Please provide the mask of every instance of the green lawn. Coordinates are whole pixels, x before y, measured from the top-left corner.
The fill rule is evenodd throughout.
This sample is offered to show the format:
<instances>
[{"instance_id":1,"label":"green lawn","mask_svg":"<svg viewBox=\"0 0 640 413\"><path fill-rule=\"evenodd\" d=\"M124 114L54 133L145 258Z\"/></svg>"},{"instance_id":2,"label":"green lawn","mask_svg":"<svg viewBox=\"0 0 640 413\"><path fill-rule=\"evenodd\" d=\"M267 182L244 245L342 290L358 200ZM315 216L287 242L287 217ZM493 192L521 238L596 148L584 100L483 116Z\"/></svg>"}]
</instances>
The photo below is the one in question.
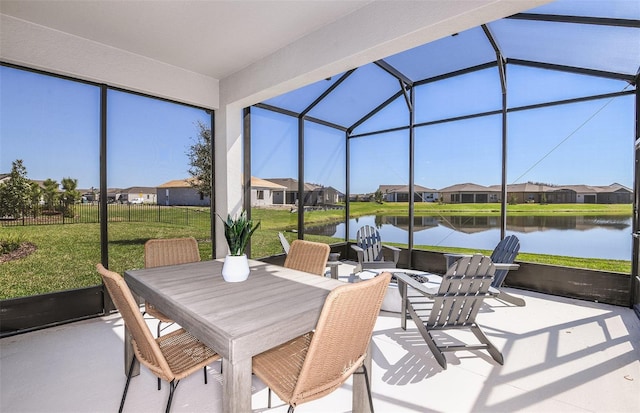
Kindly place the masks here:
<instances>
[{"instance_id":1,"label":"green lawn","mask_svg":"<svg viewBox=\"0 0 640 413\"><path fill-rule=\"evenodd\" d=\"M512 215L533 215L537 216L564 215L632 215L632 204L541 204L525 204L507 205L507 214ZM449 204L427 203L414 203L414 212L415 216L442 215L500 215L501 207L500 203L470 204ZM408 215L408 203L388 203L378 204L371 202L355 202L350 205L351 216L376 215Z\"/></svg>"},{"instance_id":2,"label":"green lawn","mask_svg":"<svg viewBox=\"0 0 640 413\"><path fill-rule=\"evenodd\" d=\"M0 264L0 299L40 294L95 285L100 282L94 267L100 260L100 231L98 223L76 223L78 224L0 227L0 238L15 237L34 243L37 247L37 251L24 259ZM128 222L129 219L150 220L149 216L140 217L132 216L127 206L109 206L109 263L111 269L121 273L126 269L143 267L143 246L147 239L190 236L198 238L202 259L211 259L211 247L208 210L197 208L171 208L163 219L169 222ZM277 234L281 230L291 242L298 236L290 230L297 229L297 215L286 210L264 209L253 208L251 217L262 222L252 239L252 257L262 257L282 253ZM571 214L616 215L631 215L631 205L546 205L526 204L509 206L509 214L538 215ZM552 256L520 253L517 260L523 261L597 269L630 273L630 261L622 261ZM467 204L443 205L428 203L415 205L415 215L476 215L499 214L500 204ZM373 203L356 202L351 204L351 216L380 215L407 215L408 204L398 203L377 204ZM305 223L310 224L343 221L344 210L310 211L305 214ZM422 246L415 247L435 251L472 252L463 249ZM328 243L341 242L341 240L325 236L306 236L311 240Z\"/></svg>"},{"instance_id":3,"label":"green lawn","mask_svg":"<svg viewBox=\"0 0 640 413\"><path fill-rule=\"evenodd\" d=\"M24 240L32 242L37 246L37 250L26 258L1 264L0 289L0 299L40 294L61 290L73 289L95 285L101 283L94 267L100 260L100 231L99 224L75 224L71 225L49 225L2 228L0 234L19 234ZM208 239L208 232L196 228L157 223L123 223L109 223L109 260L111 269L120 273L127 269L144 267L144 243L151 238L194 236L200 240L207 239L199 242L201 257L205 259L211 259L211 243Z\"/></svg>"}]
</instances>

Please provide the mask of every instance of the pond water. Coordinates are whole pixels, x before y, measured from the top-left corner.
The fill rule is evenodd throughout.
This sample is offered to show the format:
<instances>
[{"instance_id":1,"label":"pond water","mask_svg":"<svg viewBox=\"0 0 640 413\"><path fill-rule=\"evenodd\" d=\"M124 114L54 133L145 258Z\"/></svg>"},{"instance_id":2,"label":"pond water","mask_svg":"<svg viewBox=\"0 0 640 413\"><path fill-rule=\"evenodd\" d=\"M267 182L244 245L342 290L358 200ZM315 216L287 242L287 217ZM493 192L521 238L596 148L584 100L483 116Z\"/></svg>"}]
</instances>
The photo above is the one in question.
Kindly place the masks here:
<instances>
[{"instance_id":1,"label":"pond water","mask_svg":"<svg viewBox=\"0 0 640 413\"><path fill-rule=\"evenodd\" d=\"M632 216L514 216L507 218L507 235L514 234L520 239L522 252L592 258L631 260L632 246ZM414 246L426 245L483 249L492 250L500 239L500 218L495 216L449 216L443 217L426 216L414 218ZM400 216L371 216L351 219L349 224L350 230L349 239L354 239L358 229L366 224L378 228L384 242L408 243L409 218ZM333 224L305 228L306 233L344 238L345 224Z\"/></svg>"}]
</instances>

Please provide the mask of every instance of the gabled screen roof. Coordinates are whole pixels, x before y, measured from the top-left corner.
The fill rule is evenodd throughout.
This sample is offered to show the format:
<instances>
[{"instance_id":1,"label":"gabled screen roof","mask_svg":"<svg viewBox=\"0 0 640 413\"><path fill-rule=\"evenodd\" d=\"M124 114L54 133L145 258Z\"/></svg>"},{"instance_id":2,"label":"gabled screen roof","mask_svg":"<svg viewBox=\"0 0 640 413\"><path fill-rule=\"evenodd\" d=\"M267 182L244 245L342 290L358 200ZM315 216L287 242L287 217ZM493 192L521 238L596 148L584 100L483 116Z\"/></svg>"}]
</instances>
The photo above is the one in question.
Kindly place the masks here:
<instances>
[{"instance_id":1,"label":"gabled screen roof","mask_svg":"<svg viewBox=\"0 0 640 413\"><path fill-rule=\"evenodd\" d=\"M363 120L373 116L388 102L397 101L410 86L430 83L488 68L496 69L500 62L521 66L607 78L635 85L640 69L640 0L559 0L553 3L471 29L388 57L382 60L307 86L264 102L269 108L281 109L293 115L302 115L347 130L360 125Z\"/></svg>"}]
</instances>

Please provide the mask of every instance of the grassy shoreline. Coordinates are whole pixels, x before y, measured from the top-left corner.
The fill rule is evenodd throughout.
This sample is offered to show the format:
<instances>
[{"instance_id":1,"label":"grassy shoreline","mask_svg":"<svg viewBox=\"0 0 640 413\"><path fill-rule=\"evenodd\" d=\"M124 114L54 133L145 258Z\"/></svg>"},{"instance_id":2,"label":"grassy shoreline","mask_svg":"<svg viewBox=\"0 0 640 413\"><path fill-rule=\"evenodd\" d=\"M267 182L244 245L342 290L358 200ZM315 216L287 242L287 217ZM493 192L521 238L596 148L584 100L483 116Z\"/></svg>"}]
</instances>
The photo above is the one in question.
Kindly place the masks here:
<instances>
[{"instance_id":1,"label":"grassy shoreline","mask_svg":"<svg viewBox=\"0 0 640 413\"><path fill-rule=\"evenodd\" d=\"M527 216L581 215L594 216L632 216L632 204L519 204L506 206L508 215ZM253 252L265 251L265 256L281 253L279 243L273 243L277 238L278 231L297 229L297 214L292 214L288 210L263 208L253 208L251 217L262 221L262 226L252 240ZM517 261L617 272L629 274L631 270L631 260L618 260L572 257L555 255L520 253ZM449 216L453 215L472 216L499 216L501 205L497 203L491 204L456 204L416 203L414 207L414 216ZM350 217L354 218L369 215L404 216L408 215L408 203L392 203L352 202L350 206ZM327 211L313 211L305 213L305 224L324 224L332 222L343 222L344 210L329 210ZM415 245L413 248L438 252L470 253L478 250L461 248L423 245ZM305 237L311 240L328 243L343 242L330 237L310 235ZM295 233L285 233L286 237L291 241L297 237ZM490 250L480 251L486 254L492 254ZM391 243L398 246L404 245Z\"/></svg>"},{"instance_id":2,"label":"grassy shoreline","mask_svg":"<svg viewBox=\"0 0 640 413\"><path fill-rule=\"evenodd\" d=\"M76 223L63 225L43 225L8 227L0 227L0 237L17 237L26 242L33 242L38 249L26 258L0 264L0 299L4 299L97 285L100 281L95 271L95 264L100 261L100 242L99 223ZM109 259L111 269L120 272L130 268L139 268L143 266L143 244L150 238L193 236L199 240L202 259L211 259L211 245L208 212L199 210L208 216L182 224L175 224L156 222L109 222ZM261 221L261 226L252 239L252 256L258 258L282 253L277 234L281 230L291 242L298 235L289 231L297 229L297 215L287 209L253 208L252 218ZM528 204L508 206L508 213L526 215L631 215L631 205L547 205ZM591 259L522 253L517 258L521 261L618 272L630 274L631 261ZM420 203L415 206L415 216L436 215L500 215L500 204L465 204L445 205ZM365 202L351 203L350 214L352 218L369 215L393 215L406 216L408 212L408 203L390 203L380 204ZM344 221L344 210L305 212L305 225ZM416 248L441 252L474 252L469 249L427 246L416 246ZM307 239L331 244L344 241L327 236L309 235Z\"/></svg>"},{"instance_id":3,"label":"grassy shoreline","mask_svg":"<svg viewBox=\"0 0 640 413\"><path fill-rule=\"evenodd\" d=\"M507 215L527 215L542 216L563 214L564 215L632 215L632 204L532 204L525 204L507 205ZM419 216L436 215L501 215L501 204L497 203L473 204L450 204L428 203L414 203L414 214ZM401 214L406 216L409 207L408 203L385 203L381 204L360 202L351 203L350 210L352 216L359 216L372 214L385 215Z\"/></svg>"}]
</instances>

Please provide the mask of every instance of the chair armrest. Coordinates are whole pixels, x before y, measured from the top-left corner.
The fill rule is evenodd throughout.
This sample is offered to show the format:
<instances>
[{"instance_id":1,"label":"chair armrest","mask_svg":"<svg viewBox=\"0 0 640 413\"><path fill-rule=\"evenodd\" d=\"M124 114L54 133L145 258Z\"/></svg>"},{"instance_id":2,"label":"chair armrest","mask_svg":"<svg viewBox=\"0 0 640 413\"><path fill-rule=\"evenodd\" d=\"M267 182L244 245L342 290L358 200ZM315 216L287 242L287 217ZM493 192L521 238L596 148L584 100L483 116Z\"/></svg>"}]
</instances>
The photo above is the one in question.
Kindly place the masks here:
<instances>
[{"instance_id":1,"label":"chair armrest","mask_svg":"<svg viewBox=\"0 0 640 413\"><path fill-rule=\"evenodd\" d=\"M383 244L382 247L389 250L393 252L393 260L395 264L397 264L399 260L399 256L401 249L397 247Z\"/></svg>"},{"instance_id":2,"label":"chair armrest","mask_svg":"<svg viewBox=\"0 0 640 413\"><path fill-rule=\"evenodd\" d=\"M515 270L519 269L519 264L515 264L497 263L493 263L497 271L498 270L505 270L509 271L511 270Z\"/></svg>"},{"instance_id":3,"label":"chair armrest","mask_svg":"<svg viewBox=\"0 0 640 413\"><path fill-rule=\"evenodd\" d=\"M361 247L352 244L351 247L352 249L356 251L357 255L357 258L360 265L361 267L363 260L364 262L364 251Z\"/></svg>"},{"instance_id":4,"label":"chair armrest","mask_svg":"<svg viewBox=\"0 0 640 413\"><path fill-rule=\"evenodd\" d=\"M434 298L437 293L437 289L429 288L423 284L417 281L408 275L404 273L398 272L394 272L393 274L399 282L398 285L399 289L401 288L401 284L403 283L420 293L424 295L429 298Z\"/></svg>"}]
</instances>

